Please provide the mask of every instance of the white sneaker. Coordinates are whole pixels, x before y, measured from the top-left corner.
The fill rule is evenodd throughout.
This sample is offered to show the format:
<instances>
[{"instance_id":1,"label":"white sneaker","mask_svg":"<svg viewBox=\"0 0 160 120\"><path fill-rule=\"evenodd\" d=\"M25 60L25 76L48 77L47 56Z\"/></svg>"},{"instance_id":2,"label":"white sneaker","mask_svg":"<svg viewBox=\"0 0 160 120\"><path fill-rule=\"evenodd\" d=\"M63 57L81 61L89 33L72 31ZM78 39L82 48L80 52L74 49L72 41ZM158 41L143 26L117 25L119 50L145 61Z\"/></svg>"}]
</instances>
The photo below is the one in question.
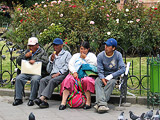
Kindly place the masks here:
<instances>
[{"instance_id":1,"label":"white sneaker","mask_svg":"<svg viewBox=\"0 0 160 120\"><path fill-rule=\"evenodd\" d=\"M98 110L98 106L97 104L93 107L97 110Z\"/></svg>"},{"instance_id":2,"label":"white sneaker","mask_svg":"<svg viewBox=\"0 0 160 120\"><path fill-rule=\"evenodd\" d=\"M108 107L104 106L99 106L98 111L100 113L106 112L110 109Z\"/></svg>"}]
</instances>

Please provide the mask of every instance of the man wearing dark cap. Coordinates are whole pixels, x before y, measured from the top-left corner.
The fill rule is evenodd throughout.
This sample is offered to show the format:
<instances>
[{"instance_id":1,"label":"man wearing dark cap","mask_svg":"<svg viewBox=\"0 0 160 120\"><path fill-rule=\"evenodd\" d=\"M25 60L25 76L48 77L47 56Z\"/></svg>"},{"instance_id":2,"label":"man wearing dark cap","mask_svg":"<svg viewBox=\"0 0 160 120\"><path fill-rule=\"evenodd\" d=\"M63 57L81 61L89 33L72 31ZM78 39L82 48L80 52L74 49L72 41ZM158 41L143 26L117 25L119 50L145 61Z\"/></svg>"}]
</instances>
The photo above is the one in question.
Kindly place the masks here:
<instances>
[{"instance_id":1,"label":"man wearing dark cap","mask_svg":"<svg viewBox=\"0 0 160 120\"><path fill-rule=\"evenodd\" d=\"M113 90L118 77L125 72L125 65L123 61L122 54L119 52L115 50L117 46L117 42L115 39L111 38L105 42L105 50L98 54L97 59L97 65L98 77L95 82L96 98L96 104L94 107L99 113L108 111L109 109L107 104L108 100L109 102L110 96Z\"/></svg>"},{"instance_id":2,"label":"man wearing dark cap","mask_svg":"<svg viewBox=\"0 0 160 120\"><path fill-rule=\"evenodd\" d=\"M50 75L45 77L40 80L40 85L38 93L38 99L35 100L35 103L41 108L48 108L49 106L48 102L47 104L47 98L48 100L51 96L54 90L63 80L67 75L69 73L68 66L69 61L71 57L71 54L63 49L63 43L62 39L58 38L55 38L53 41L53 45L54 51L49 57L49 62L47 66L47 72L51 74Z\"/></svg>"},{"instance_id":3,"label":"man wearing dark cap","mask_svg":"<svg viewBox=\"0 0 160 120\"><path fill-rule=\"evenodd\" d=\"M31 91L28 103L27 105L29 106L33 106L34 104L33 100L37 98L37 94L39 86L39 82L41 78L46 72L46 68L48 61L48 56L46 52L40 47L38 43L38 39L36 37L32 37L28 39L28 44L27 44L29 49L26 50L25 53L20 55L17 59L17 64L21 66L21 60L25 60L29 61L30 64L34 64L36 62L42 62L42 75L27 74L23 73L19 74L16 78L15 87L15 99L13 103L13 106L15 106L19 105L23 103L22 98L24 86L27 82L29 79L31 82Z\"/></svg>"}]
</instances>

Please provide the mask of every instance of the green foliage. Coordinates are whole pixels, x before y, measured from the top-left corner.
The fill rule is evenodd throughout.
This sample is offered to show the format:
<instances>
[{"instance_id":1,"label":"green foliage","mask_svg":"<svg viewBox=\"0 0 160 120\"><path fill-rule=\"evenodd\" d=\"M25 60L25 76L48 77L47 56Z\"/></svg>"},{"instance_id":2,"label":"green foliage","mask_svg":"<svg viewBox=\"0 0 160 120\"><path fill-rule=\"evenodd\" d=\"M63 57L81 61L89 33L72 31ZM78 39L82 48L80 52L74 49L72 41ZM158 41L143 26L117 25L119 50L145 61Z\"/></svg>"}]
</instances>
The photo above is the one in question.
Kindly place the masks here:
<instances>
[{"instance_id":1,"label":"green foliage","mask_svg":"<svg viewBox=\"0 0 160 120\"><path fill-rule=\"evenodd\" d=\"M10 36L18 36L18 40L15 39L14 41L26 44L28 37L32 36L32 32L37 33L36 35L40 40L43 44L47 44L52 41L55 37L59 37L63 39L71 48L75 53L77 50L77 48L80 42L84 40L88 40L89 41L94 52L98 53L101 46L103 42L109 38L113 37L118 40L118 45L120 45L126 52L129 46L134 45L138 50L144 49L148 46L157 49L160 42L159 40L160 32L160 4L158 3L153 7L149 8L145 8L142 3L135 1L126 3L121 10L117 9L117 5L114 1L110 0L104 1L94 0L66 0L64 1L50 1L52 2L43 1L40 3L35 3L32 7L28 8L23 8L20 6L16 6L14 13L14 19L12 23L13 30ZM57 28L49 26L53 23ZM42 32L42 35L37 34ZM12 37L7 38L12 39ZM43 30L47 29L47 31Z\"/></svg>"}]
</instances>

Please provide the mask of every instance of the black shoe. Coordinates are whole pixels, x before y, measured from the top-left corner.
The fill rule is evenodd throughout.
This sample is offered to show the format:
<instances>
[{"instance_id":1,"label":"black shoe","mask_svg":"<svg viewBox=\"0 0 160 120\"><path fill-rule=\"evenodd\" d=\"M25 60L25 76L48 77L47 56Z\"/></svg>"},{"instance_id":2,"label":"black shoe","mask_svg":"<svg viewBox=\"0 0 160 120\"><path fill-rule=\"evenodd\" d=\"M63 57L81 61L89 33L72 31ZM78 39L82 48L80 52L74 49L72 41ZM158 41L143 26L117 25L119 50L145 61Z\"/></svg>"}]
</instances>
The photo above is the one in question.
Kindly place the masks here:
<instances>
[{"instance_id":1,"label":"black shoe","mask_svg":"<svg viewBox=\"0 0 160 120\"><path fill-rule=\"evenodd\" d=\"M91 108L91 104L90 106L88 105L86 105L82 108L85 109L90 109Z\"/></svg>"},{"instance_id":2,"label":"black shoe","mask_svg":"<svg viewBox=\"0 0 160 120\"><path fill-rule=\"evenodd\" d=\"M15 106L19 105L23 103L22 99L15 99L15 100L12 105Z\"/></svg>"},{"instance_id":3,"label":"black shoe","mask_svg":"<svg viewBox=\"0 0 160 120\"><path fill-rule=\"evenodd\" d=\"M43 101L42 102L39 106L41 108L48 108L49 106L49 104L47 102Z\"/></svg>"},{"instance_id":4,"label":"black shoe","mask_svg":"<svg viewBox=\"0 0 160 120\"><path fill-rule=\"evenodd\" d=\"M63 110L66 109L66 105L60 105L59 108L59 110Z\"/></svg>"},{"instance_id":5,"label":"black shoe","mask_svg":"<svg viewBox=\"0 0 160 120\"><path fill-rule=\"evenodd\" d=\"M34 100L35 104L37 104L39 106L42 102L42 100L38 98Z\"/></svg>"},{"instance_id":6,"label":"black shoe","mask_svg":"<svg viewBox=\"0 0 160 120\"><path fill-rule=\"evenodd\" d=\"M34 104L33 100L29 100L27 104L29 106L33 106Z\"/></svg>"}]
</instances>

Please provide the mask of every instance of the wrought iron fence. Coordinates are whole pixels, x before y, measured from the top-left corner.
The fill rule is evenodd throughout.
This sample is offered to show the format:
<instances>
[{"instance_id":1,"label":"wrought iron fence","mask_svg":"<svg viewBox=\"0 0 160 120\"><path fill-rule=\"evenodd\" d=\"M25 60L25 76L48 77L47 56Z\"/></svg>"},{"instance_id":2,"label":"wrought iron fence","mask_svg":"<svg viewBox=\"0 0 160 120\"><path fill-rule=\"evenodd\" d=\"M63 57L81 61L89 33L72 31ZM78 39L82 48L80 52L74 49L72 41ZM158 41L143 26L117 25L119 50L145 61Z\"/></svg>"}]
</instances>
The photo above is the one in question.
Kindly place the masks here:
<instances>
[{"instance_id":1,"label":"wrought iron fence","mask_svg":"<svg viewBox=\"0 0 160 120\"><path fill-rule=\"evenodd\" d=\"M130 62L131 62L130 70L127 83L128 90L133 91L131 90L136 90L137 93L141 95L143 92L147 93L147 77L149 77L147 74L147 57L150 56L156 56L157 53L159 53L159 48L156 52L156 50L153 51L153 49L149 47L145 47L141 49L137 49L136 47L132 46L130 47L126 50L118 46L117 49L119 51L122 53L124 60L125 63ZM5 43L0 50L0 82L1 86L3 86L11 82L11 80L15 78L16 74L16 73L14 70L14 69L19 67L16 63L16 57L12 55L15 54L21 54L24 50L23 48L16 44L17 45L12 45L14 44L10 42L5 40L6 39L0 39L0 43L1 41L5 41ZM9 58L10 64L6 71L3 67L3 63L6 64L4 60ZM7 51L4 52L9 52L9 56L7 56L3 55L4 47L7 47ZM7 79L3 77L5 73L8 73ZM49 46L46 50L48 51L51 46L50 44ZM69 49L70 51L70 48L66 48ZM67 45L66 47L68 47ZM96 54L98 54L97 52ZM149 52L146 52L147 51Z\"/></svg>"}]
</instances>

